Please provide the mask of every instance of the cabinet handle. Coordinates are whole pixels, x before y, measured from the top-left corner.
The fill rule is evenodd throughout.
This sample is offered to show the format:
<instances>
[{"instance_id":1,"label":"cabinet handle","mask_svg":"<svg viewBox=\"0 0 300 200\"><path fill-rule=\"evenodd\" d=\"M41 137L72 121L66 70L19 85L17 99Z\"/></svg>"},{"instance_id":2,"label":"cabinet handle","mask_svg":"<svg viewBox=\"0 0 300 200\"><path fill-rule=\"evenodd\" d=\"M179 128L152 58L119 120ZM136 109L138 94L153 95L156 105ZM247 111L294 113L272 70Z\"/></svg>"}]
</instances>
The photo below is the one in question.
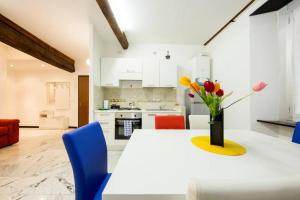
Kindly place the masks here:
<instances>
[{"instance_id":1,"label":"cabinet handle","mask_svg":"<svg viewBox=\"0 0 300 200\"><path fill-rule=\"evenodd\" d=\"M100 120L100 124L111 124L108 122L101 122Z\"/></svg>"},{"instance_id":2,"label":"cabinet handle","mask_svg":"<svg viewBox=\"0 0 300 200\"><path fill-rule=\"evenodd\" d=\"M113 86L113 84L111 83L109 83L104 85L108 86Z\"/></svg>"},{"instance_id":3,"label":"cabinet handle","mask_svg":"<svg viewBox=\"0 0 300 200\"><path fill-rule=\"evenodd\" d=\"M148 114L148 116L155 116L155 114Z\"/></svg>"}]
</instances>

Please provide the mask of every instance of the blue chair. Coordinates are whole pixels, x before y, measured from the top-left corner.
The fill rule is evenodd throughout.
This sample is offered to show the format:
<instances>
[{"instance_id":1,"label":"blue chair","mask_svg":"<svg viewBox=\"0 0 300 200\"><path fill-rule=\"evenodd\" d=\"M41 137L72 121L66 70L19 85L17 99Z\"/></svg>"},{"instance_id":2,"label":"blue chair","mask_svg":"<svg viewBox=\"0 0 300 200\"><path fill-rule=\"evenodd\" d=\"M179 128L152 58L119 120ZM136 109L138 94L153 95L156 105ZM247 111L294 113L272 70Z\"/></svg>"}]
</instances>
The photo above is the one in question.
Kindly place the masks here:
<instances>
[{"instance_id":1,"label":"blue chair","mask_svg":"<svg viewBox=\"0 0 300 200\"><path fill-rule=\"evenodd\" d=\"M79 128L68 133L66 133L62 136L64 143L66 149L72 166L75 183L75 192L76 200L91 200L95 199L100 200L102 199L102 193L111 175L111 174L107 172L107 148L105 140L101 126L98 122L95 122Z\"/></svg>"},{"instance_id":2,"label":"blue chair","mask_svg":"<svg viewBox=\"0 0 300 200\"><path fill-rule=\"evenodd\" d=\"M300 144L300 122L298 122L297 121L296 126L294 130L293 139L292 137L292 142Z\"/></svg>"}]
</instances>

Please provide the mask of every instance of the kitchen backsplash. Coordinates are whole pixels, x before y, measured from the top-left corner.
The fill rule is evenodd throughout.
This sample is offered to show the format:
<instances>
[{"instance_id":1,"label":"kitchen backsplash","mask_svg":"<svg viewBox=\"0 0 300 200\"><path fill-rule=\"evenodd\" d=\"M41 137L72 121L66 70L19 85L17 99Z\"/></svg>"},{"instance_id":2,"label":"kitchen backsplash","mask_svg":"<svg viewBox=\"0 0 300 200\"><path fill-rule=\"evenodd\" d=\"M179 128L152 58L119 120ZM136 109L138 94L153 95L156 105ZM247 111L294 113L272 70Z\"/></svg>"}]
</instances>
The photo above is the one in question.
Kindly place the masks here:
<instances>
[{"instance_id":1,"label":"kitchen backsplash","mask_svg":"<svg viewBox=\"0 0 300 200\"><path fill-rule=\"evenodd\" d=\"M104 99L106 100L110 100L110 104L117 104L123 107L128 107L129 102L135 102L136 106L136 107L145 108L157 108L161 106L168 108L172 108L177 105L176 100L176 90L172 88L104 88L103 91Z\"/></svg>"}]
</instances>

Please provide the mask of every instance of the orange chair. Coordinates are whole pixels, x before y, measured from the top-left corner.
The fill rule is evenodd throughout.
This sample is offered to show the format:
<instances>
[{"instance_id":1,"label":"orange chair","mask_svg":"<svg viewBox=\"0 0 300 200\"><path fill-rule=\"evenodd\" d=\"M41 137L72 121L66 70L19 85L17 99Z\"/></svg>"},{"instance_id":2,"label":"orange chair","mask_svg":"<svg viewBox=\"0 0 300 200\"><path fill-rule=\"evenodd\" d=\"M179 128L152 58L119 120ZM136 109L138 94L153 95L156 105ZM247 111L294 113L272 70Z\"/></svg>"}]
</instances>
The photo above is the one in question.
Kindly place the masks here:
<instances>
[{"instance_id":1,"label":"orange chair","mask_svg":"<svg viewBox=\"0 0 300 200\"><path fill-rule=\"evenodd\" d=\"M184 116L182 115L177 116L173 115L175 116L155 116L155 129L185 129Z\"/></svg>"}]
</instances>

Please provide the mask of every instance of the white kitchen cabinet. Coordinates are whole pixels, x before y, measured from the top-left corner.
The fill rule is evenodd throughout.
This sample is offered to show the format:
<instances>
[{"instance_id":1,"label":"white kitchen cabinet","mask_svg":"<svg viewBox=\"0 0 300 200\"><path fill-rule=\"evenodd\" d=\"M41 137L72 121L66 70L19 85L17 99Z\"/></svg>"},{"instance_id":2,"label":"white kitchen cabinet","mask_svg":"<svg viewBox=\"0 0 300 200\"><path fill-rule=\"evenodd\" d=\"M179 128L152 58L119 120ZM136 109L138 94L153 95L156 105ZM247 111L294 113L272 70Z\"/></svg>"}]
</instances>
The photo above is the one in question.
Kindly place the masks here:
<instances>
[{"instance_id":1,"label":"white kitchen cabinet","mask_svg":"<svg viewBox=\"0 0 300 200\"><path fill-rule=\"evenodd\" d=\"M142 80L142 64L140 59L130 58L122 58L124 59L120 59L121 64L120 67L120 74L119 79L122 80Z\"/></svg>"},{"instance_id":2,"label":"white kitchen cabinet","mask_svg":"<svg viewBox=\"0 0 300 200\"><path fill-rule=\"evenodd\" d=\"M142 129L154 129L155 127L155 113L143 113L142 116Z\"/></svg>"},{"instance_id":3,"label":"white kitchen cabinet","mask_svg":"<svg viewBox=\"0 0 300 200\"><path fill-rule=\"evenodd\" d=\"M156 115L165 116L184 115L182 114L184 113L178 112L144 112L142 115L142 129L155 129L155 117Z\"/></svg>"},{"instance_id":4,"label":"white kitchen cabinet","mask_svg":"<svg viewBox=\"0 0 300 200\"><path fill-rule=\"evenodd\" d=\"M142 81L143 79L142 86L145 87L159 87L159 60L155 59L144 59L143 62L143 66Z\"/></svg>"},{"instance_id":5,"label":"white kitchen cabinet","mask_svg":"<svg viewBox=\"0 0 300 200\"><path fill-rule=\"evenodd\" d=\"M159 72L159 77L160 87L177 87L177 81L178 83L177 76L177 66L173 61L169 60L162 60L160 61Z\"/></svg>"},{"instance_id":6,"label":"white kitchen cabinet","mask_svg":"<svg viewBox=\"0 0 300 200\"><path fill-rule=\"evenodd\" d=\"M121 63L120 72L125 73L142 73L142 64L140 59L132 58L122 58L120 59L119 59Z\"/></svg>"},{"instance_id":7,"label":"white kitchen cabinet","mask_svg":"<svg viewBox=\"0 0 300 200\"><path fill-rule=\"evenodd\" d=\"M119 87L119 75L120 71L121 61L120 59L112 58L102 58L101 61L101 86L108 87Z\"/></svg>"},{"instance_id":8,"label":"white kitchen cabinet","mask_svg":"<svg viewBox=\"0 0 300 200\"><path fill-rule=\"evenodd\" d=\"M115 113L111 112L113 113L108 112L104 112L102 113L99 112L95 113L95 118L97 122L98 120L100 124L104 134L106 141L108 145L112 144L114 142L115 128Z\"/></svg>"}]
</instances>

